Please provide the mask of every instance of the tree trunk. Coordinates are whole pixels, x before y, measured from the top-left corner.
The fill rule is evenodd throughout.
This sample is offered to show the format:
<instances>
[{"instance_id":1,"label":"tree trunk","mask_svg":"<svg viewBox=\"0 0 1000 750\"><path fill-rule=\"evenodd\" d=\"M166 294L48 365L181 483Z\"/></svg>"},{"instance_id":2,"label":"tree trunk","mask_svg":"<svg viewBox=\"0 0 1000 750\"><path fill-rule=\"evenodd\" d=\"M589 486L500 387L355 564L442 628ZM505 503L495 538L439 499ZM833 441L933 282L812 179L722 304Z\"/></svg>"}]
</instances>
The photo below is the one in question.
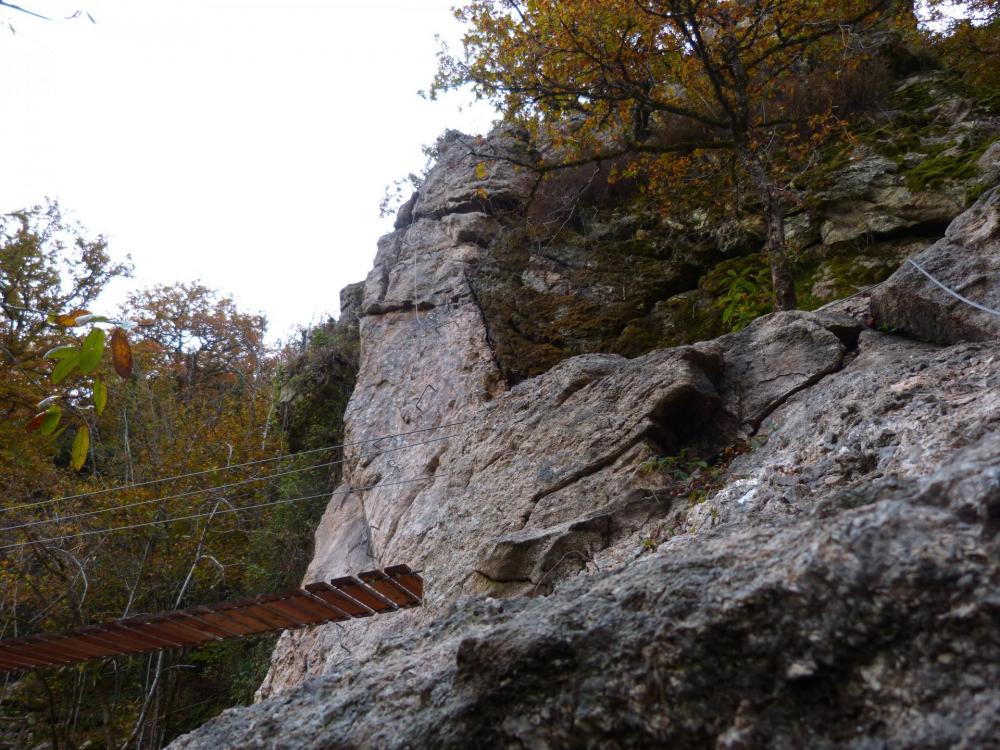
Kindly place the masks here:
<instances>
[{"instance_id":1,"label":"tree trunk","mask_svg":"<svg viewBox=\"0 0 1000 750\"><path fill-rule=\"evenodd\" d=\"M757 154L747 145L739 147L739 156L751 179L761 201L766 225L766 252L772 280L774 305L776 310L793 310L798 306L790 267L787 258L784 225L784 213L777 192Z\"/></svg>"}]
</instances>

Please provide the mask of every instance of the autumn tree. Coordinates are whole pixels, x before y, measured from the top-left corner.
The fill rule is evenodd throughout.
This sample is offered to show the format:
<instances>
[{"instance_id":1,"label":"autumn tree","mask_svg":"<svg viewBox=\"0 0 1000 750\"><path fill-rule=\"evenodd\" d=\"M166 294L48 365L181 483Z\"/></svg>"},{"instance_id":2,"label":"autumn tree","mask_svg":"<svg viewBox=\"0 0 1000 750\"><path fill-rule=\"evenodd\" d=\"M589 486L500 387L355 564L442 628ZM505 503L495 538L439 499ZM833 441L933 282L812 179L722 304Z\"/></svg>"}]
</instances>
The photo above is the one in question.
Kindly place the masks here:
<instances>
[{"instance_id":1,"label":"autumn tree","mask_svg":"<svg viewBox=\"0 0 1000 750\"><path fill-rule=\"evenodd\" d=\"M59 336L48 319L49 315L89 307L111 280L132 275L131 261L113 262L109 254L106 238L100 235L91 237L83 226L65 216L57 201L48 201L44 204L0 215L0 338L9 358L39 354Z\"/></svg>"},{"instance_id":2,"label":"autumn tree","mask_svg":"<svg viewBox=\"0 0 1000 750\"><path fill-rule=\"evenodd\" d=\"M168 368L189 385L199 382L246 380L259 374L264 357L265 317L240 311L233 300L195 282L158 286L130 295L123 310L134 317L140 325L136 334L149 352L155 350L160 354L159 365Z\"/></svg>"},{"instance_id":3,"label":"autumn tree","mask_svg":"<svg viewBox=\"0 0 1000 750\"><path fill-rule=\"evenodd\" d=\"M51 203L0 217L0 399L7 417L0 422L0 636L10 637L279 589L299 580L307 560L313 522L329 490L330 461L318 458L272 460L284 449L282 430L272 429L277 357L264 343L264 317L241 311L233 300L195 283L160 286L133 294L117 315L90 314L107 281L130 272L130 264L113 262L103 237L92 237ZM191 653L129 658L64 670L44 670L0 683L2 713L37 717L33 738L55 746L160 747L171 737L232 703L249 700L267 662L269 640L216 645ZM127 329L131 343L128 370L106 352ZM48 415L71 415L76 431L62 433ZM304 496L316 502L272 505L278 500ZM179 475L168 483L149 481ZM76 436L88 436L84 450Z\"/></svg>"},{"instance_id":4,"label":"autumn tree","mask_svg":"<svg viewBox=\"0 0 1000 750\"><path fill-rule=\"evenodd\" d=\"M993 90L1000 88L1000 4L997 0L969 0L965 2L952 2L948 0L930 0L923 4L922 20L933 30L932 36L948 67L961 73L968 83Z\"/></svg>"},{"instance_id":5,"label":"autumn tree","mask_svg":"<svg viewBox=\"0 0 1000 750\"><path fill-rule=\"evenodd\" d=\"M698 162L704 175L720 168L712 154L729 153L753 191L767 225L767 252L777 309L791 309L797 304L785 248L784 217L795 197L788 188L787 177L802 160L804 150L838 122L837 105L822 82L835 79L868 55L865 35L892 12L892 0L476 0L456 9L456 16L468 25L461 57L443 53L433 92L471 84L477 96L491 100L511 120L526 125L549 149L538 161L523 165L542 172L623 155L653 155L662 179L671 179L680 160Z\"/></svg>"},{"instance_id":6,"label":"autumn tree","mask_svg":"<svg viewBox=\"0 0 1000 750\"><path fill-rule=\"evenodd\" d=\"M299 522L306 510L313 522L327 495L328 458L271 460L284 451L281 430L271 428L276 356L264 345L264 318L241 311L233 301L196 283L156 287L134 294L115 318L137 323L131 333L135 369L127 379L118 378L108 357L98 363L92 375L107 381L110 393L103 416L93 420L92 454L85 473L65 469L66 447L14 423L1 450L10 460L0 464L0 483L11 490L0 505L0 629L9 637L272 591L298 582L308 558L312 524ZM38 742L49 737L54 746L158 747L224 707L250 699L267 661L269 640L224 643L191 652L125 658L61 670L42 671L23 677L13 695L0 694L4 714L19 713L38 716ZM272 505L277 500L304 496L315 502ZM148 483L165 476L177 477L167 482Z\"/></svg>"}]
</instances>

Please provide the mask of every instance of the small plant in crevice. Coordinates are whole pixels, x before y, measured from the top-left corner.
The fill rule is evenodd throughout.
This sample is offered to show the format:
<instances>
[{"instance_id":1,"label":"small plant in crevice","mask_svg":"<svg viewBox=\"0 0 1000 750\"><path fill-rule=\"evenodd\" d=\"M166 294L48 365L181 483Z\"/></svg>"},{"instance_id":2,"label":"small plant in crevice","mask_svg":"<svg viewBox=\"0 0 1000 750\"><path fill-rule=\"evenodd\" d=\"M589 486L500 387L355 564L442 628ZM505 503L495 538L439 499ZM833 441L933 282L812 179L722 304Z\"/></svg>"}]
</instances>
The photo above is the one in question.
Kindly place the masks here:
<instances>
[{"instance_id":1,"label":"small plant in crevice","mask_svg":"<svg viewBox=\"0 0 1000 750\"><path fill-rule=\"evenodd\" d=\"M721 486L728 460L724 458L725 454L714 461L708 461L688 454L687 449L683 449L677 454L653 459L643 465L642 470L648 473L658 472L666 474L674 482L667 492L675 498L686 498L688 507L701 503L713 492Z\"/></svg>"},{"instance_id":2,"label":"small plant in crevice","mask_svg":"<svg viewBox=\"0 0 1000 750\"><path fill-rule=\"evenodd\" d=\"M723 291L715 303L722 309L722 322L732 333L741 330L758 317L773 311L772 288L769 270L763 256L755 256L740 267L727 269L725 277L721 283Z\"/></svg>"},{"instance_id":3,"label":"small plant in crevice","mask_svg":"<svg viewBox=\"0 0 1000 750\"><path fill-rule=\"evenodd\" d=\"M752 436L751 436L747 444L747 452L751 452L760 448L767 444L769 437L768 433L759 431Z\"/></svg>"},{"instance_id":4,"label":"small plant in crevice","mask_svg":"<svg viewBox=\"0 0 1000 750\"><path fill-rule=\"evenodd\" d=\"M674 537L684 533L684 528L679 528L675 525L667 526L666 522L660 522L649 535L645 536L641 541L640 546L640 554L648 552L655 552L660 545L668 541Z\"/></svg>"},{"instance_id":5,"label":"small plant in crevice","mask_svg":"<svg viewBox=\"0 0 1000 750\"><path fill-rule=\"evenodd\" d=\"M646 473L665 473L672 481L664 491L670 497L687 499L687 509L702 503L723 486L731 461L737 456L755 449L767 443L767 434L761 434L732 444L715 456L707 460L690 454L687 449L681 449L677 454L651 459L642 465L640 470Z\"/></svg>"}]
</instances>

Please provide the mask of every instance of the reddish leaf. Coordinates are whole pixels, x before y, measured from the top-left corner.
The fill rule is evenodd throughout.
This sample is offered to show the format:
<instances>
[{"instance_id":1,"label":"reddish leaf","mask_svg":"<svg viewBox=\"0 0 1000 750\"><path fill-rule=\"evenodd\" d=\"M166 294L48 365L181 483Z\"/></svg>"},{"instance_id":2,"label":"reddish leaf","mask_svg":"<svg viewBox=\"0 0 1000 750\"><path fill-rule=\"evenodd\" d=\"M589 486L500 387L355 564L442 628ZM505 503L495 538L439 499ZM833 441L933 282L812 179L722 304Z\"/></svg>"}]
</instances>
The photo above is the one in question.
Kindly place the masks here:
<instances>
[{"instance_id":1,"label":"reddish leaf","mask_svg":"<svg viewBox=\"0 0 1000 750\"><path fill-rule=\"evenodd\" d=\"M28 434L39 430L41 435L49 435L53 433L60 421L62 413L62 409L56 405L49 406L49 408L33 417L26 427Z\"/></svg>"},{"instance_id":2,"label":"reddish leaf","mask_svg":"<svg viewBox=\"0 0 1000 750\"><path fill-rule=\"evenodd\" d=\"M41 412L33 417L27 425L25 430L29 433L36 431L41 425L47 415L47 412Z\"/></svg>"},{"instance_id":3,"label":"reddish leaf","mask_svg":"<svg viewBox=\"0 0 1000 750\"><path fill-rule=\"evenodd\" d=\"M111 341L112 361L116 372L121 378L126 379L131 375L133 364L133 358L131 348L128 342L126 334L121 328L117 328L112 332Z\"/></svg>"}]
</instances>

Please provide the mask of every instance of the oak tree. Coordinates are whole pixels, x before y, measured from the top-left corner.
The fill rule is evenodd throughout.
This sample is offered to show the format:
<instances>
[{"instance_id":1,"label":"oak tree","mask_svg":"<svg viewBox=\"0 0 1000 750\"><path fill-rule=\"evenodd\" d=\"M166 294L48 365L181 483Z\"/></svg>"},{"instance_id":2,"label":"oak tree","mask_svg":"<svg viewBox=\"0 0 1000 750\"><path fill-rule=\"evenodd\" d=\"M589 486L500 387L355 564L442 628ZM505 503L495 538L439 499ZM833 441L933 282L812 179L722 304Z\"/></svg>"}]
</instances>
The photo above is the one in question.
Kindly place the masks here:
<instances>
[{"instance_id":1,"label":"oak tree","mask_svg":"<svg viewBox=\"0 0 1000 750\"><path fill-rule=\"evenodd\" d=\"M538 161L524 165L544 172L589 161L640 153L657 158L664 179L671 179L680 163L699 162L704 175L720 167L712 155L727 151L754 193L767 225L767 252L777 309L791 309L797 304L785 248L784 217L793 198L785 178L799 166L807 149L840 123L838 105L823 82L833 80L870 55L866 35L892 14L893 0L475 0L456 9L456 16L468 25L460 57L443 51L432 93L471 84L477 96L491 100L509 119L529 127L539 142L549 144Z\"/></svg>"}]
</instances>

